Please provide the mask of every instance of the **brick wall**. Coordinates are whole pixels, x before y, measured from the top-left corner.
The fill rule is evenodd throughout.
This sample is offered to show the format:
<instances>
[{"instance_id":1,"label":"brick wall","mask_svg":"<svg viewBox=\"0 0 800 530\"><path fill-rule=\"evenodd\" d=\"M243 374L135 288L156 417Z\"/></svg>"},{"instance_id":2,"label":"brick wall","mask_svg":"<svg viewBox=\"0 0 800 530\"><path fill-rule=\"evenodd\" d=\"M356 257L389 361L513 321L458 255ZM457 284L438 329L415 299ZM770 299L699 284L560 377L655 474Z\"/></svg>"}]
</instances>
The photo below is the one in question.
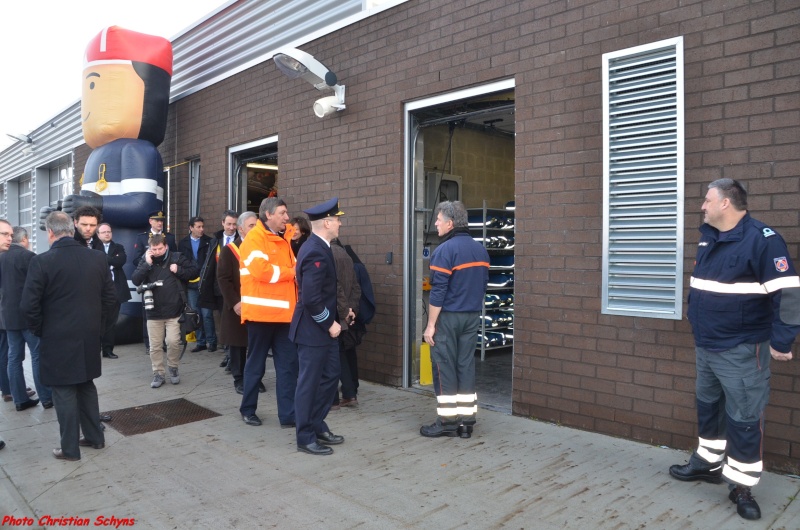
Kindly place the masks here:
<instances>
[{"instance_id":1,"label":"brick wall","mask_svg":"<svg viewBox=\"0 0 800 530\"><path fill-rule=\"evenodd\" d=\"M510 0L423 0L409 2L302 47L335 70L347 88L347 111L319 121L310 107L319 94L308 85L282 77L270 60L178 102L171 107L168 137L161 149L167 166L200 155L203 166L202 212L220 212L225 208L227 147L279 134L280 188L292 212L337 194L346 213L341 239L355 247L370 271L379 303L378 314L359 352L363 378L398 386L402 375L402 344L403 102L510 77L516 80L515 182L516 186L516 301L513 413L648 442L689 449L695 445L693 345L687 322L602 315L600 309L602 246L602 169L601 54L677 36L685 37L686 223L685 271L691 271L705 185L720 176L741 179L749 186L753 214L781 231L798 259L798 122L798 11L793 1L629 0L535 2ZM795 470L800 454L800 407L794 397L800 389L800 363L773 365L773 393L767 417L766 461L774 468ZM173 174L171 193L175 218L186 218L187 168L181 165ZM394 251L394 263L386 266L383 255Z\"/></svg>"}]
</instances>

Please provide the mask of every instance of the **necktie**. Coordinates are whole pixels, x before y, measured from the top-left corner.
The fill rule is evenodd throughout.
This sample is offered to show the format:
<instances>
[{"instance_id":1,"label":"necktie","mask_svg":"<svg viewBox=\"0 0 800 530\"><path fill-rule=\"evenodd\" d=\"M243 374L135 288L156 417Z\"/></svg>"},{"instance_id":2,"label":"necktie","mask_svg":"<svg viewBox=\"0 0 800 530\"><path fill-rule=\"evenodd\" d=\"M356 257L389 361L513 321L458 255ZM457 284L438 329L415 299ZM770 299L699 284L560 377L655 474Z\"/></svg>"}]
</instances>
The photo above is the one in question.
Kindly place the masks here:
<instances>
[{"instance_id":1,"label":"necktie","mask_svg":"<svg viewBox=\"0 0 800 530\"><path fill-rule=\"evenodd\" d=\"M89 238L86 243L88 248L92 248L91 242L92 244L92 238Z\"/></svg>"},{"instance_id":2,"label":"necktie","mask_svg":"<svg viewBox=\"0 0 800 530\"><path fill-rule=\"evenodd\" d=\"M232 237L226 235L225 242L225 246L227 246L231 241Z\"/></svg>"}]
</instances>

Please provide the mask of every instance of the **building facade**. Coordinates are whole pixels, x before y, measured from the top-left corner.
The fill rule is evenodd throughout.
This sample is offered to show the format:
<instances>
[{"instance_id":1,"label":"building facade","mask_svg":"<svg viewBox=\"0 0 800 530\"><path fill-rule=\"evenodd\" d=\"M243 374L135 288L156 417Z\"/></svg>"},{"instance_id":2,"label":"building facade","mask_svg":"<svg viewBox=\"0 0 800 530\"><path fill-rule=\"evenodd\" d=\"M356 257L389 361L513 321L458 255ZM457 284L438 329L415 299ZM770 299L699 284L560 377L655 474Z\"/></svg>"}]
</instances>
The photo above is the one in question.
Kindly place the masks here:
<instances>
[{"instance_id":1,"label":"building facade","mask_svg":"<svg viewBox=\"0 0 800 530\"><path fill-rule=\"evenodd\" d=\"M684 307L707 183L724 176L742 180L749 189L751 213L783 234L796 261L800 236L797 202L800 189L800 64L797 59L800 12L791 1L622 1L407 0L365 10L360 5L323 27L310 29L209 77L198 68L196 82L174 83L166 140L159 147L169 174L169 222L182 228L191 214L216 219L223 210L252 208L275 190L295 212L336 194L346 214L340 235L366 263L380 304L358 354L363 379L394 386L416 386L420 377L420 340L426 317L423 291L427 252L437 243L428 229L430 209L440 197L462 198L483 225L492 213L508 224L502 256L512 255L513 273L497 276L513 299L511 358L509 408L515 414L655 444L688 449L696 445L693 342ZM69 178L77 180L90 150L71 134L71 140L31 166L14 145L0 155L5 215L22 223ZM796 472L800 454L800 363L773 363L771 403L766 418L765 460L772 469ZM330 67L346 87L346 109L319 120L311 109L319 94L310 84L283 76L270 57L286 43L298 47ZM177 77L181 67L181 42L195 40L194 49L230 46L208 29L217 25L233 28L253 7L253 2L234 2L175 41ZM67 109L60 124L77 118L77 109ZM24 197L32 177L30 208Z\"/></svg>"}]
</instances>

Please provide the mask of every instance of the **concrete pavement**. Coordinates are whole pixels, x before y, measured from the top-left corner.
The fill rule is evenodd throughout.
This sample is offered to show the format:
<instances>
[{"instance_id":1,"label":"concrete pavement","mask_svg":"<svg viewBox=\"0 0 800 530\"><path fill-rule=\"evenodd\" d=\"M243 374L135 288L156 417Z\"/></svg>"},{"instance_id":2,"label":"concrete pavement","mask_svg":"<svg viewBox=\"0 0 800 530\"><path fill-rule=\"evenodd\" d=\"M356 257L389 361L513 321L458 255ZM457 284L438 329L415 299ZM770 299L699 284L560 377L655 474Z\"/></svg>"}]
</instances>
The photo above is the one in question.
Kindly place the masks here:
<instances>
[{"instance_id":1,"label":"concrete pavement","mask_svg":"<svg viewBox=\"0 0 800 530\"><path fill-rule=\"evenodd\" d=\"M481 409L473 438L425 439L418 434L419 425L435 418L435 399L424 394L361 382L358 407L331 412L328 418L332 431L345 437L332 456L319 457L296 452L293 430L282 430L277 422L272 365L264 378L269 392L260 396L258 413L265 425L257 427L245 426L238 412L239 396L233 391L232 378L218 366L222 353L186 353L180 370L181 384L152 389L149 359L141 344L117 347L118 360L103 359L103 375L97 382L103 412L183 397L222 416L139 435L122 436L108 423L105 450L83 449L81 462L55 461L50 451L58 445L58 426L54 410L32 409L17 413L12 403L0 403L0 432L8 444L0 453L0 519L9 515L25 523L15 528L69 527L62 518L89 518L88 525L148 528L296 528L318 526L333 529L455 528L600 529L800 529L800 479L766 472L754 493L763 511L761 521L743 521L728 498L726 485L677 482L666 473L670 464L686 462L689 454Z\"/></svg>"}]
</instances>

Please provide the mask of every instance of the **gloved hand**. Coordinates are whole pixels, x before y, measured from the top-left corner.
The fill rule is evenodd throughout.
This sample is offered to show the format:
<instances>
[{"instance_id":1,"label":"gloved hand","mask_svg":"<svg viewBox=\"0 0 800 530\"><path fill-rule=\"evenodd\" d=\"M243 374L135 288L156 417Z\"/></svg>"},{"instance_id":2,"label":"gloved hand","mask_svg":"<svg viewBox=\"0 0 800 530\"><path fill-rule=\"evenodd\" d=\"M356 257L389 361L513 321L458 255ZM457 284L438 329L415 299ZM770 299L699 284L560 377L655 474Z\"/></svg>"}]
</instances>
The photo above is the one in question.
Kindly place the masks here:
<instances>
[{"instance_id":1,"label":"gloved hand","mask_svg":"<svg viewBox=\"0 0 800 530\"><path fill-rule=\"evenodd\" d=\"M46 231L45 224L45 220L48 215L53 212L61 209L61 201L59 201L57 207L46 206L41 208L39 212L39 229L42 231Z\"/></svg>"},{"instance_id":2,"label":"gloved hand","mask_svg":"<svg viewBox=\"0 0 800 530\"><path fill-rule=\"evenodd\" d=\"M84 191L79 195L69 195L62 200L62 211L70 215L74 214L74 211L83 206L91 206L96 208L102 212L103 206L103 199L101 195L90 192Z\"/></svg>"}]
</instances>

